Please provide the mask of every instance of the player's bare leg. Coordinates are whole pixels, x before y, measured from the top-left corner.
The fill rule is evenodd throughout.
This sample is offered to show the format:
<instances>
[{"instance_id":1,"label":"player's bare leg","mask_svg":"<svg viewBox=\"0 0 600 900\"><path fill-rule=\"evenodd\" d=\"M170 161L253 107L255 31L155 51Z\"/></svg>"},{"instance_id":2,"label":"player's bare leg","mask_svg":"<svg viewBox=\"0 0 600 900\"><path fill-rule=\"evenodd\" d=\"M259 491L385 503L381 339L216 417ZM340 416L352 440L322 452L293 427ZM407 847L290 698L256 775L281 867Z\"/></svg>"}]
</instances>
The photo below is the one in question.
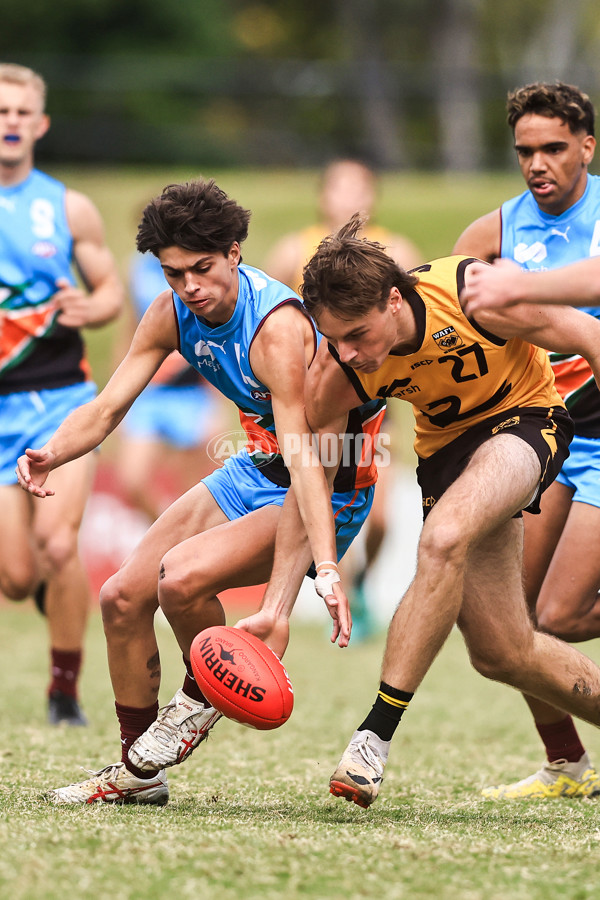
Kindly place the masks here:
<instances>
[{"instance_id":1,"label":"player's bare leg","mask_svg":"<svg viewBox=\"0 0 600 900\"><path fill-rule=\"evenodd\" d=\"M225 622L225 614L217 593L225 589L263 583L268 580L272 565L273 551L280 507L267 506L236 520L222 524L182 542L166 553L161 562L158 586L160 604L178 640L186 663L187 673L182 687L167 705L160 709L156 719L129 748L128 759L141 773L182 763L207 736L220 715L203 695L194 678L190 660L190 648L192 641L201 630Z\"/></svg>"},{"instance_id":2,"label":"player's bare leg","mask_svg":"<svg viewBox=\"0 0 600 900\"><path fill-rule=\"evenodd\" d=\"M48 618L51 646L64 651L82 649L90 602L89 584L78 551L78 535L87 500L91 491L96 465L93 453L65 465L51 474L47 482L55 492L54 496L35 505L33 530L41 561L41 567L46 585L46 613Z\"/></svg>"},{"instance_id":3,"label":"player's bare leg","mask_svg":"<svg viewBox=\"0 0 600 900\"><path fill-rule=\"evenodd\" d=\"M34 549L31 526L34 499L23 491L16 485L0 485L0 505L2 512L0 519L0 592L12 600L23 600L31 595L39 579L39 571Z\"/></svg>"},{"instance_id":4,"label":"player's bare leg","mask_svg":"<svg viewBox=\"0 0 600 900\"><path fill-rule=\"evenodd\" d=\"M183 653L188 659L191 642L198 632L204 628L224 623L225 616L217 594L226 589L261 584L268 580L272 568L275 537L281 509L277 506L266 506L237 520L229 521L208 531L192 537L173 548L162 559L159 580L159 602L177 638Z\"/></svg>"},{"instance_id":5,"label":"player's bare leg","mask_svg":"<svg viewBox=\"0 0 600 900\"><path fill-rule=\"evenodd\" d=\"M512 522L514 532L512 541L504 528L474 549L465 584L465 599L459 621L474 667L485 676L508 684L545 701L550 712L554 706L600 725L600 671L594 663L574 648L557 639L534 630L522 593L519 567L515 567L520 551L518 534ZM600 780L584 751L576 763L565 760L550 761L536 773L514 784L485 789L484 796L491 798L526 799L564 796L573 797L590 797L600 792Z\"/></svg>"},{"instance_id":6,"label":"player's bare leg","mask_svg":"<svg viewBox=\"0 0 600 900\"><path fill-rule=\"evenodd\" d=\"M471 547L510 518L531 499L540 476L540 463L533 449L522 440L511 435L498 435L478 448L462 475L448 488L427 517L419 544L416 576L395 613L389 630L382 668L382 680L407 692L415 692L457 619L463 602L464 579Z\"/></svg>"},{"instance_id":7,"label":"player's bare leg","mask_svg":"<svg viewBox=\"0 0 600 900\"><path fill-rule=\"evenodd\" d=\"M572 491L558 482L553 482L541 499L539 515L524 514L524 535L523 568L526 601L533 621L537 623L536 609L537 601L569 515L571 507ZM557 723L565 717L565 713L535 698L524 696L536 722L543 725Z\"/></svg>"},{"instance_id":8,"label":"player's bare leg","mask_svg":"<svg viewBox=\"0 0 600 900\"><path fill-rule=\"evenodd\" d=\"M207 528L221 524L226 518L204 485L199 484L178 500L156 521L118 572L107 581L101 592L101 605L108 651L109 668L116 701L116 709L121 735L121 760L104 767L83 781L51 792L50 799L56 803L88 803L98 801L166 804L169 794L165 772L154 767L143 772L128 757L129 746L155 721L158 710L157 698L160 684L160 662L154 627L154 614L158 606L157 593L160 560L172 546Z\"/></svg>"},{"instance_id":9,"label":"player's bare leg","mask_svg":"<svg viewBox=\"0 0 600 900\"><path fill-rule=\"evenodd\" d=\"M393 617L389 630L382 667L381 682L385 689L385 702L398 711L398 721L459 616L463 602L464 583L472 548L507 521L530 501L540 478L540 462L533 449L517 436L502 434L487 441L476 450L465 470L444 493L428 515L420 538L416 574ZM330 791L363 806L369 806L377 797L394 729L375 731L375 721L382 722L375 706L354 735L330 781Z\"/></svg>"},{"instance_id":10,"label":"player's bare leg","mask_svg":"<svg viewBox=\"0 0 600 900\"><path fill-rule=\"evenodd\" d=\"M596 610L600 572L595 546L600 527L600 510L585 504L572 502L573 490L556 481L543 495L540 516L525 514L524 567L526 599L536 621L536 601L540 602L541 628L573 640L581 627L586 637L592 620L598 614ZM595 770L582 742L572 717L562 710L534 697L524 695L546 750L546 760L537 771L513 782L485 788L482 793L485 797L493 799L542 799L558 797L587 797L596 795L600 790L600 777ZM550 610L550 619L546 619L546 609Z\"/></svg>"},{"instance_id":11,"label":"player's bare leg","mask_svg":"<svg viewBox=\"0 0 600 900\"><path fill-rule=\"evenodd\" d=\"M598 708L599 672L593 663L563 642L534 631L522 591L520 569L518 565L521 550L519 522L514 519L510 535L505 528L474 549L465 585L465 599L459 620L474 666L488 677L550 697L565 710L575 697L589 693L588 703L579 710L583 716L599 720ZM575 762L556 759L545 764L539 771L515 784L487 788L482 792L487 798L534 799L563 796L575 797L592 796L600 790L598 777L582 747ZM532 708L537 704L551 716L564 718L565 714L547 703L529 697ZM496 578L498 562L502 563L503 576Z\"/></svg>"},{"instance_id":12,"label":"player's bare leg","mask_svg":"<svg viewBox=\"0 0 600 900\"><path fill-rule=\"evenodd\" d=\"M3 511L0 539L2 554L0 565L0 586L7 595L21 598L32 594L42 579L45 586L45 608L48 618L50 641L52 679L49 688L49 715L51 723L86 724L77 702L77 681L81 663L84 635L89 605L89 588L78 554L77 540L79 527L93 478L94 462L90 456L72 462L50 476L57 495L42 503L27 497L24 504L16 486L1 487Z\"/></svg>"},{"instance_id":13,"label":"player's bare leg","mask_svg":"<svg viewBox=\"0 0 600 900\"><path fill-rule=\"evenodd\" d=\"M600 587L600 555L598 551L598 541L600 534L600 509L587 503L573 502L567 520L538 598L536 609L539 628L570 642L586 641L600 636L600 604L598 598L598 591Z\"/></svg>"},{"instance_id":14,"label":"player's bare leg","mask_svg":"<svg viewBox=\"0 0 600 900\"><path fill-rule=\"evenodd\" d=\"M549 567L569 515L573 492L564 485L555 481L550 485L541 498L540 505L540 513L536 515L527 512L523 513L524 533L523 563L526 601L534 619L537 601Z\"/></svg>"},{"instance_id":15,"label":"player's bare leg","mask_svg":"<svg viewBox=\"0 0 600 900\"><path fill-rule=\"evenodd\" d=\"M228 520L206 487L200 483L169 507L151 527L138 546L123 564L118 572L107 581L101 592L101 605L108 650L109 669L115 697L118 703L131 707L147 707L157 699L160 682L160 664L154 626L154 615L158 605L157 593L161 559L172 547L198 533L224 523Z\"/></svg>"},{"instance_id":16,"label":"player's bare leg","mask_svg":"<svg viewBox=\"0 0 600 900\"><path fill-rule=\"evenodd\" d=\"M520 537L517 523L509 523L514 533L512 541L505 527L474 548L465 584L465 598L459 621L473 664L478 671L488 677L508 684L600 726L600 668L577 650L559 639L535 631L529 617L522 592L518 562Z\"/></svg>"}]
</instances>

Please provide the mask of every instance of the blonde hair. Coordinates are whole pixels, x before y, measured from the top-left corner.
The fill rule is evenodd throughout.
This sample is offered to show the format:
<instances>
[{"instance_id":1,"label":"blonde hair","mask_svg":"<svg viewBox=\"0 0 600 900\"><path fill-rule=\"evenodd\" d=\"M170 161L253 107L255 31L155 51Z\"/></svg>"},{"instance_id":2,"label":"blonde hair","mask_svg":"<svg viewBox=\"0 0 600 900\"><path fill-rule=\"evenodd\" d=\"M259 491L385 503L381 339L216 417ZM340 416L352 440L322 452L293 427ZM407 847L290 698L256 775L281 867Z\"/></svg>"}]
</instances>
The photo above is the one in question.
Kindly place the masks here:
<instances>
[{"instance_id":1,"label":"blonde hair","mask_svg":"<svg viewBox=\"0 0 600 900\"><path fill-rule=\"evenodd\" d=\"M22 85L30 85L37 89L40 94L42 101L42 109L45 109L46 98L47 90L46 83L42 77L32 69L21 65L10 63L0 63L0 83L4 82Z\"/></svg>"}]
</instances>

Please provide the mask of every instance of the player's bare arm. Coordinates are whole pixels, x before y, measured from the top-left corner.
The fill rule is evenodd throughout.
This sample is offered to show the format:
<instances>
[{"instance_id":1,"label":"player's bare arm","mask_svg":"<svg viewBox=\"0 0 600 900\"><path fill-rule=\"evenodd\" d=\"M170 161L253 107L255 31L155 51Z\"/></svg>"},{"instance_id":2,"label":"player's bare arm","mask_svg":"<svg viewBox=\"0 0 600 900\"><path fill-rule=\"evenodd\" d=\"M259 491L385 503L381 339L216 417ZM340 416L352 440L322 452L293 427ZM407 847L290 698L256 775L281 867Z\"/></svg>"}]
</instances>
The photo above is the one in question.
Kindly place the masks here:
<instances>
[{"instance_id":1,"label":"player's bare arm","mask_svg":"<svg viewBox=\"0 0 600 900\"><path fill-rule=\"evenodd\" d=\"M330 527L325 514L330 508L330 498L324 473L315 450L306 418L304 400L305 385L308 368L314 354L314 338L310 322L302 312L291 306L284 306L269 316L252 346L250 362L259 379L267 385L271 393L278 442L291 479L302 517L308 531L315 560L332 559L336 549L334 528Z\"/></svg>"},{"instance_id":2,"label":"player's bare arm","mask_svg":"<svg viewBox=\"0 0 600 900\"><path fill-rule=\"evenodd\" d=\"M585 358L591 367L597 382L600 384L600 321L585 313L568 306L552 306L540 304L519 304L506 309L483 309L478 312L476 321L487 330L501 338L509 339L516 337L551 351L567 354L578 354Z\"/></svg>"},{"instance_id":3,"label":"player's bare arm","mask_svg":"<svg viewBox=\"0 0 600 900\"><path fill-rule=\"evenodd\" d=\"M346 426L348 413L363 403L349 379L339 364L330 353L327 341L323 340L320 345L307 377L306 388L306 413L309 424L313 431L324 433L344 433Z\"/></svg>"},{"instance_id":4,"label":"player's bare arm","mask_svg":"<svg viewBox=\"0 0 600 900\"><path fill-rule=\"evenodd\" d=\"M362 403L346 375L329 352L327 341L323 339L308 374L306 386L306 414L311 429L326 445L321 452L328 481L331 487L340 462L343 444L343 436L347 429L348 413ZM332 641L338 640L339 646L347 646L344 633L339 631L341 624L338 609L333 599L327 598L325 586L319 585L317 578L315 585L318 592L325 598L329 613L334 621L334 630L331 637ZM325 580L333 574L325 571L318 574ZM327 512L333 523L331 508ZM331 439L334 434L338 436L337 442Z\"/></svg>"},{"instance_id":5,"label":"player's bare arm","mask_svg":"<svg viewBox=\"0 0 600 900\"><path fill-rule=\"evenodd\" d=\"M289 619L305 573L310 563L312 554L306 549L299 549L298 536L303 527L294 491L288 491L278 526L272 574L259 612L239 622L238 626L252 632L266 641L280 657L285 652L289 636ZM346 428L348 411L361 403L345 375L327 351L326 341L322 341L305 379L305 406L313 411L314 421L322 422L322 434L343 434ZM323 598L333 621L332 642L338 641L340 647L346 647L350 637L351 623L347 599L336 582L329 587L321 588ZM322 384L335 387L334 382L340 375L340 385L346 390L349 386L350 405L344 410L326 411L324 406L312 408ZM335 532L328 488L326 509L322 513L326 520L328 530ZM333 465L328 469L329 480L332 484L338 465ZM290 566L290 559L297 559L301 563L293 572ZM333 554L328 560L335 561L335 544ZM333 365L329 368L328 357Z\"/></svg>"},{"instance_id":6,"label":"player's bare arm","mask_svg":"<svg viewBox=\"0 0 600 900\"><path fill-rule=\"evenodd\" d=\"M496 209L472 222L463 232L458 239L453 250L454 254L476 257L485 261L490 262L499 257L501 249L501 221L500 210Z\"/></svg>"},{"instance_id":7,"label":"player's bare arm","mask_svg":"<svg viewBox=\"0 0 600 900\"><path fill-rule=\"evenodd\" d=\"M136 398L148 383L168 354L177 348L177 334L170 291L165 291L154 302L142 320L134 336L130 350L106 386L95 399L73 411L65 420L52 437L41 449L29 449L18 459L17 474L21 487L40 498L51 496L53 492L45 490L43 486L50 471L94 449L116 428Z\"/></svg>"},{"instance_id":8,"label":"player's bare arm","mask_svg":"<svg viewBox=\"0 0 600 900\"><path fill-rule=\"evenodd\" d=\"M464 309L470 315L475 315L479 310L489 308L502 308L521 303L568 304L574 306L592 306L600 304L600 257L592 257L557 269L534 272L521 269L517 264L509 260L495 260L492 266L471 266L468 286L464 290Z\"/></svg>"},{"instance_id":9,"label":"player's bare arm","mask_svg":"<svg viewBox=\"0 0 600 900\"><path fill-rule=\"evenodd\" d=\"M66 211L68 223L73 237L73 256L85 288L71 285L66 279L56 282L59 289L54 297L61 308L60 323L70 328L98 327L109 322L119 314L123 306L125 295L123 284L119 276L113 255L106 244L102 219L96 207L87 196L69 189L66 194Z\"/></svg>"}]
</instances>

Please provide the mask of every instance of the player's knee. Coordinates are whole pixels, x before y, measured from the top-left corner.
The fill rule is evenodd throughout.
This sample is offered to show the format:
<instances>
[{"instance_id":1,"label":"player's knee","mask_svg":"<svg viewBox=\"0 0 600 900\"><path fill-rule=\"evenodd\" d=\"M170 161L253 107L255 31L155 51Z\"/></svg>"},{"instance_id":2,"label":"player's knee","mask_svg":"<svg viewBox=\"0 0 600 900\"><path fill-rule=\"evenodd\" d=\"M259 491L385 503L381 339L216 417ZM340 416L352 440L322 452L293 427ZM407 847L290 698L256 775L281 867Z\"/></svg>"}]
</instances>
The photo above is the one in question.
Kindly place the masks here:
<instances>
[{"instance_id":1,"label":"player's knee","mask_svg":"<svg viewBox=\"0 0 600 900\"><path fill-rule=\"evenodd\" d=\"M158 586L159 604L167 617L180 614L188 610L192 605L196 607L199 599L203 593L203 580L200 565L195 561L193 574L189 565L183 564L176 550L167 553L161 561Z\"/></svg>"},{"instance_id":2,"label":"player's knee","mask_svg":"<svg viewBox=\"0 0 600 900\"><path fill-rule=\"evenodd\" d=\"M106 581L100 591L99 600L105 632L122 633L135 632L143 615L153 616L156 606L152 609L150 604L142 601L134 586L130 584L125 574L122 569Z\"/></svg>"},{"instance_id":3,"label":"player's knee","mask_svg":"<svg viewBox=\"0 0 600 900\"><path fill-rule=\"evenodd\" d=\"M471 663L477 672L487 679L518 687L523 669L523 660L521 655L514 647L504 646L488 647L484 650L470 648L469 652Z\"/></svg>"},{"instance_id":4,"label":"player's knee","mask_svg":"<svg viewBox=\"0 0 600 900\"><path fill-rule=\"evenodd\" d=\"M189 605L192 598L197 596L197 588L190 583L189 572L182 566L178 564L172 554L167 553L160 564L160 573L158 577L158 601L162 610L167 617L183 612Z\"/></svg>"},{"instance_id":5,"label":"player's knee","mask_svg":"<svg viewBox=\"0 0 600 900\"><path fill-rule=\"evenodd\" d=\"M484 677L494 681L505 683L509 682L513 668L510 663L508 658L500 654L494 652L483 655L471 654L471 662L476 671Z\"/></svg>"},{"instance_id":6,"label":"player's knee","mask_svg":"<svg viewBox=\"0 0 600 900\"><path fill-rule=\"evenodd\" d=\"M427 521L420 540L418 553L420 562L428 567L438 570L457 568L464 564L468 547L463 531L458 521L431 520L431 524Z\"/></svg>"},{"instance_id":7,"label":"player's knee","mask_svg":"<svg viewBox=\"0 0 600 900\"><path fill-rule=\"evenodd\" d=\"M78 534L76 529L68 524L51 530L48 534L36 535L37 543L47 570L51 573L59 573L78 553Z\"/></svg>"},{"instance_id":8,"label":"player's knee","mask_svg":"<svg viewBox=\"0 0 600 900\"><path fill-rule=\"evenodd\" d=\"M23 600L31 595L36 585L36 581L35 574L29 566L21 565L18 561L10 566L6 566L0 573L0 592L12 600Z\"/></svg>"}]
</instances>

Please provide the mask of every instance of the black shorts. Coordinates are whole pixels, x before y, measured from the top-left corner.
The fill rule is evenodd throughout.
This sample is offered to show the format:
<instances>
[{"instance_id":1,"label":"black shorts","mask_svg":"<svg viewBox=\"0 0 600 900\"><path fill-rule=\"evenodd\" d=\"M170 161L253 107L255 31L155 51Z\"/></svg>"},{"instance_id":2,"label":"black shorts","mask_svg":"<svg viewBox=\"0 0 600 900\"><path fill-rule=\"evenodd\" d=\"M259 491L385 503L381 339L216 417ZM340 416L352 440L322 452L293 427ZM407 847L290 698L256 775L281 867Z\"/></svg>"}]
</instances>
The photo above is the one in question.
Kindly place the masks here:
<instances>
[{"instance_id":1,"label":"black shorts","mask_svg":"<svg viewBox=\"0 0 600 900\"><path fill-rule=\"evenodd\" d=\"M417 468L417 478L422 494L424 519L449 486L461 475L475 451L486 441L498 434L508 433L519 437L534 449L540 461L542 473L536 495L525 509L533 513L540 513L540 496L557 476L569 454L569 445L573 436L573 423L567 411L562 407L546 408L532 407L509 410L480 422L426 459L420 459ZM522 516L520 511L515 517Z\"/></svg>"}]
</instances>

